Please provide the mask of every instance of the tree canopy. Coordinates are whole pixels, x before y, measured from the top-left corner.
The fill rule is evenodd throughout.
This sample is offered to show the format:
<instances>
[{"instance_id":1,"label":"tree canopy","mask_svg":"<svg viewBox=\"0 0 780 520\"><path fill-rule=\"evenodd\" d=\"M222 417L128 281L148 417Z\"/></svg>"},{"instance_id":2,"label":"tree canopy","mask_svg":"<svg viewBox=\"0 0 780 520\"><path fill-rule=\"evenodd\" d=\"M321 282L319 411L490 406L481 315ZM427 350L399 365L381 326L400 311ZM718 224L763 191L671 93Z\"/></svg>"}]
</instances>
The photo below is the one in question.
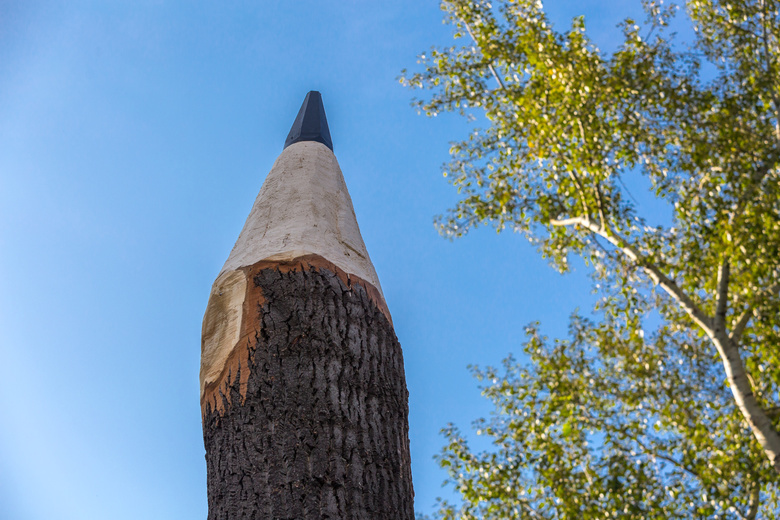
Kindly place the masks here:
<instances>
[{"instance_id":1,"label":"tree canopy","mask_svg":"<svg viewBox=\"0 0 780 520\"><path fill-rule=\"evenodd\" d=\"M474 453L456 426L445 429L447 443L439 459L463 503L441 502L441 518L773 518L779 514L778 489L780 462L780 140L780 0L690 0L681 11L658 0L644 2L646 21L624 20L620 44L614 52L604 53L592 42L582 16L561 32L552 26L539 0L444 0L445 21L454 26L456 45L421 54L421 70L402 73L401 82L424 93L414 104L428 116L452 110L485 124L454 144L443 173L461 194L457 205L435 221L444 235L457 238L482 223L524 234L559 271L566 272L574 255L588 264L599 299L593 312L572 315L569 338L549 340L535 323L526 328L523 363L508 357L502 369L474 369L496 410L490 419L477 421L477 432L493 440L493 449ZM646 185L668 211L661 216L643 214L628 186ZM669 21L690 23L691 41L674 34Z\"/></svg>"}]
</instances>

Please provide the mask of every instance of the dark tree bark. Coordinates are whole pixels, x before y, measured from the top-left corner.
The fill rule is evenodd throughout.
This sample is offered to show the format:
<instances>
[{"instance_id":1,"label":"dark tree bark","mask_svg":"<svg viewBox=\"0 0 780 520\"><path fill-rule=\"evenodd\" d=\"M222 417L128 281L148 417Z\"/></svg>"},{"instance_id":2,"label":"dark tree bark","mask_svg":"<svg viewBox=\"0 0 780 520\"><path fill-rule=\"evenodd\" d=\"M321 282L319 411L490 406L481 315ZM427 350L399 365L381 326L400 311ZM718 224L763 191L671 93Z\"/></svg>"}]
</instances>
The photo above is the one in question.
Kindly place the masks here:
<instances>
[{"instance_id":1,"label":"dark tree bark","mask_svg":"<svg viewBox=\"0 0 780 520\"><path fill-rule=\"evenodd\" d=\"M209 520L270 519L280 520L321 519L412 520L414 516L408 433L408 402L401 349L389 320L362 284L351 283L327 268L308 266L295 270L265 268L249 272L255 291L262 291L261 305L257 305L254 339L238 347L247 350L240 373L232 374L220 395L221 407L206 406L204 413L204 436L207 464Z\"/></svg>"}]
</instances>

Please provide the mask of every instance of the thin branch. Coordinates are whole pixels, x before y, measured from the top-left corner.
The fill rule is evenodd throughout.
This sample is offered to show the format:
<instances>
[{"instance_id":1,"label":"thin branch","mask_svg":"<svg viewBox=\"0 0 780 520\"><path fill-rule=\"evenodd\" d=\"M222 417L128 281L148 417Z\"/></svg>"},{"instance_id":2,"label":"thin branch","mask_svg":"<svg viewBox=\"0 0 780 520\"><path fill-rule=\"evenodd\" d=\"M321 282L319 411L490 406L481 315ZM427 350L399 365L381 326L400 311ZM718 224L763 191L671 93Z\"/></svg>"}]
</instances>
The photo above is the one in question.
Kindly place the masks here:
<instances>
[{"instance_id":1,"label":"thin branch","mask_svg":"<svg viewBox=\"0 0 780 520\"><path fill-rule=\"evenodd\" d=\"M564 220L551 220L550 224L555 226L578 225L604 238L647 273L654 283L666 291L686 312L693 321L709 336L722 359L728 383L734 397L736 404L776 472L780 475L780 436L754 394L739 352L739 345L730 339L725 328L713 326L714 320L701 310L686 292L670 279L653 263L643 256L636 247L613 235L606 234L605 230L586 218L577 217ZM723 276L722 281L727 281L727 276Z\"/></svg>"},{"instance_id":2,"label":"thin branch","mask_svg":"<svg viewBox=\"0 0 780 520\"><path fill-rule=\"evenodd\" d=\"M593 241L596 245L604 254L608 256L610 255L610 251L609 251L598 241L598 237L594 236Z\"/></svg>"},{"instance_id":3,"label":"thin branch","mask_svg":"<svg viewBox=\"0 0 780 520\"><path fill-rule=\"evenodd\" d=\"M754 520L757 515L760 502L760 491L761 491L759 483L753 480L753 485L751 491L751 493L748 504L748 513L744 517L745 520Z\"/></svg>"},{"instance_id":4,"label":"thin branch","mask_svg":"<svg viewBox=\"0 0 780 520\"><path fill-rule=\"evenodd\" d=\"M666 456L659 453L648 447L640 441L638 437L625 432L621 432L627 437L634 441L647 455L667 461L698 479L701 482L703 482L701 475L693 469L682 463L670 456ZM739 516L741 520L754 520L755 514L753 511L753 496L751 494L750 511L747 515L743 515L739 510L731 497L725 495L721 495L733 508L735 513ZM758 506L758 499L755 499L755 505L756 511ZM754 483L754 489L761 489L758 485Z\"/></svg>"},{"instance_id":5,"label":"thin branch","mask_svg":"<svg viewBox=\"0 0 780 520\"><path fill-rule=\"evenodd\" d=\"M728 259L725 259L718 269L717 298L716 309L713 322L714 329L724 331L725 329L725 324L728 302L728 289L730 274L730 267Z\"/></svg>"},{"instance_id":6,"label":"thin branch","mask_svg":"<svg viewBox=\"0 0 780 520\"><path fill-rule=\"evenodd\" d=\"M552 225L562 227L580 224L585 219L582 217L574 217L566 219L559 220L557 219L553 219L550 221Z\"/></svg>"},{"instance_id":7,"label":"thin branch","mask_svg":"<svg viewBox=\"0 0 780 520\"><path fill-rule=\"evenodd\" d=\"M738 343L745 329L751 318L756 307L760 305L764 300L772 296L780 293L780 282L777 282L766 290L759 293L757 300L744 311L735 324L729 338L733 341Z\"/></svg>"},{"instance_id":8,"label":"thin branch","mask_svg":"<svg viewBox=\"0 0 780 520\"><path fill-rule=\"evenodd\" d=\"M763 161L759 168L754 171L750 178L749 183L745 191L739 198L729 219L729 225L733 224L735 219L742 214L747 204L753 196L758 187L770 172L777 164L777 154L775 153Z\"/></svg>"},{"instance_id":9,"label":"thin branch","mask_svg":"<svg viewBox=\"0 0 780 520\"><path fill-rule=\"evenodd\" d=\"M622 432L622 434L634 441L647 455L661 459L666 461L681 469L697 479L701 482L703 482L701 475L693 469L671 457L661 454L645 445L644 443L640 441L638 437L630 434L626 432Z\"/></svg>"},{"instance_id":10,"label":"thin branch","mask_svg":"<svg viewBox=\"0 0 780 520\"><path fill-rule=\"evenodd\" d=\"M542 520L543 517L542 517L532 508L528 502L528 501L523 500L519 500L520 505L522 506L524 510L530 514L534 519L537 519Z\"/></svg>"},{"instance_id":11,"label":"thin branch","mask_svg":"<svg viewBox=\"0 0 780 520\"><path fill-rule=\"evenodd\" d=\"M673 458L673 457L662 454L644 444L637 436L625 431L620 433L636 443L647 456L654 457L668 462L697 479L701 483L705 482L703 478L696 470ZM724 494L720 496L734 509L734 511L741 520L754 520L754 517L743 515L736 506L731 496ZM624 450L628 451L625 447L621 446Z\"/></svg>"},{"instance_id":12,"label":"thin branch","mask_svg":"<svg viewBox=\"0 0 780 520\"><path fill-rule=\"evenodd\" d=\"M767 73L770 78L774 77L774 61L770 52L769 45L769 38L767 26L767 5L765 0L762 0L761 4L762 10L762 41L764 48L764 53L766 61ZM777 144L780 146L780 99L774 84L770 89L772 101L774 105L775 119L775 136Z\"/></svg>"},{"instance_id":13,"label":"thin branch","mask_svg":"<svg viewBox=\"0 0 780 520\"><path fill-rule=\"evenodd\" d=\"M465 19L461 19L461 21L464 25L466 27L467 31L477 47L484 56L484 52L482 52L481 48L469 24ZM493 76L499 85L500 89L506 89L503 83L492 64L493 63L488 62L487 65Z\"/></svg>"},{"instance_id":14,"label":"thin branch","mask_svg":"<svg viewBox=\"0 0 780 520\"><path fill-rule=\"evenodd\" d=\"M753 311L753 307L751 306L741 315L734 327L729 337L732 341L739 342L742 335L751 317Z\"/></svg>"},{"instance_id":15,"label":"thin branch","mask_svg":"<svg viewBox=\"0 0 780 520\"><path fill-rule=\"evenodd\" d=\"M585 193L583 187L576 174L571 170L567 170L567 172L572 179L578 191L579 197L583 210L583 214L587 216L589 213L588 207L585 198Z\"/></svg>"},{"instance_id":16,"label":"thin branch","mask_svg":"<svg viewBox=\"0 0 780 520\"><path fill-rule=\"evenodd\" d=\"M616 178L630 198L634 201L635 204L639 205L639 201L635 198L624 182L623 182L621 177L618 175L616 175Z\"/></svg>"},{"instance_id":17,"label":"thin branch","mask_svg":"<svg viewBox=\"0 0 780 520\"><path fill-rule=\"evenodd\" d=\"M758 388L758 386L755 381L751 374L748 372L746 372L746 375L752 389L754 389Z\"/></svg>"},{"instance_id":18,"label":"thin branch","mask_svg":"<svg viewBox=\"0 0 780 520\"><path fill-rule=\"evenodd\" d=\"M549 222L555 226L563 226L578 225L602 237L623 253L627 257L645 271L654 283L664 289L686 312L708 335L712 336L714 332L712 325L712 319L704 312L699 307L685 291L663 273L655 264L651 262L634 247L613 234L608 234L606 230L582 216L561 220L554 219Z\"/></svg>"},{"instance_id":19,"label":"thin branch","mask_svg":"<svg viewBox=\"0 0 780 520\"><path fill-rule=\"evenodd\" d=\"M598 179L594 178L595 195L599 217L601 224L602 229L607 230L607 223L605 215L601 192ZM584 147L586 142L584 129L581 118L577 118L577 123L579 127L582 144ZM587 217L588 213L586 210L585 214Z\"/></svg>"},{"instance_id":20,"label":"thin branch","mask_svg":"<svg viewBox=\"0 0 780 520\"><path fill-rule=\"evenodd\" d=\"M601 190L600 189L598 179L594 179L595 181L595 190L598 209L601 227L606 233L612 234L611 229L606 219L602 198Z\"/></svg>"},{"instance_id":21,"label":"thin branch","mask_svg":"<svg viewBox=\"0 0 780 520\"><path fill-rule=\"evenodd\" d=\"M746 36L750 36L760 40L760 35L757 34L750 30L735 23L730 21L726 21L726 25L733 29L742 33Z\"/></svg>"}]
</instances>

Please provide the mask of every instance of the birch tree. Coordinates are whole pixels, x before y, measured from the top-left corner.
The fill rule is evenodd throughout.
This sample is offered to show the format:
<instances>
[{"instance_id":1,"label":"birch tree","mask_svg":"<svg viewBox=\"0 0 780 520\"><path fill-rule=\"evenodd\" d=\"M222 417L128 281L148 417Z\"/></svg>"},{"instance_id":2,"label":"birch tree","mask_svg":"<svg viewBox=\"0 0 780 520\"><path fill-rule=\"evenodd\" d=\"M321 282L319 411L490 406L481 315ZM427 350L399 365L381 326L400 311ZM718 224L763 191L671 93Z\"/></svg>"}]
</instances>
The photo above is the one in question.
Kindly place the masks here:
<instances>
[{"instance_id":1,"label":"birch tree","mask_svg":"<svg viewBox=\"0 0 780 520\"><path fill-rule=\"evenodd\" d=\"M496 450L475 454L455 426L445 430L448 442L440 458L464 500L462 507L442 502L443 518L672 518L774 518L778 513L776 487L780 470L780 297L780 3L776 0L691 0L679 9L660 0L644 2L646 21L624 20L620 45L611 54L600 51L589 37L582 16L561 32L554 28L538 0L444 0L445 21L454 27L455 45L421 54L419 70L402 73L401 82L423 93L414 104L428 116L452 110L485 124L451 147L451 159L442 171L461 196L456 206L435 221L444 235L458 238L480 223L523 234L562 273L578 255L589 268L600 300L591 314L573 316L568 340L549 341L535 325L528 328L525 348L530 364L508 359L503 370L476 370L487 382L484 391L497 407L491 420L478 422L478 431L494 440ZM667 210L662 214L644 214L629 186L646 186ZM669 20L691 23L693 37L690 43L672 33Z\"/></svg>"}]
</instances>

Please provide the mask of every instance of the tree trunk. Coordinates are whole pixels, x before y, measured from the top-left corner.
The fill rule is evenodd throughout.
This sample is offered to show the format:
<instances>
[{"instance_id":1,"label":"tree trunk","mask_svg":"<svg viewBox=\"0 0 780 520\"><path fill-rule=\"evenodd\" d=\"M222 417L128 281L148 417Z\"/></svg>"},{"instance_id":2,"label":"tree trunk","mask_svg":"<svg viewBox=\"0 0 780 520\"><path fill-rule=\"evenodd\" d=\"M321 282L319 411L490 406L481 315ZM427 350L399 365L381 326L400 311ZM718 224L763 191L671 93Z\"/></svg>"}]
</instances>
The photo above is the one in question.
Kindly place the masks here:
<instances>
[{"instance_id":1,"label":"tree trunk","mask_svg":"<svg viewBox=\"0 0 780 520\"><path fill-rule=\"evenodd\" d=\"M413 520L413 495L408 438L408 409L402 352L383 303L371 294L373 287L336 269L299 262L295 267L272 266L262 262L246 269L248 295L255 294L244 303L245 315L250 318L250 332L244 335L235 367L214 394L216 401L204 403L204 437L207 465L209 520L270 519L280 520L319 519Z\"/></svg>"}]
</instances>

